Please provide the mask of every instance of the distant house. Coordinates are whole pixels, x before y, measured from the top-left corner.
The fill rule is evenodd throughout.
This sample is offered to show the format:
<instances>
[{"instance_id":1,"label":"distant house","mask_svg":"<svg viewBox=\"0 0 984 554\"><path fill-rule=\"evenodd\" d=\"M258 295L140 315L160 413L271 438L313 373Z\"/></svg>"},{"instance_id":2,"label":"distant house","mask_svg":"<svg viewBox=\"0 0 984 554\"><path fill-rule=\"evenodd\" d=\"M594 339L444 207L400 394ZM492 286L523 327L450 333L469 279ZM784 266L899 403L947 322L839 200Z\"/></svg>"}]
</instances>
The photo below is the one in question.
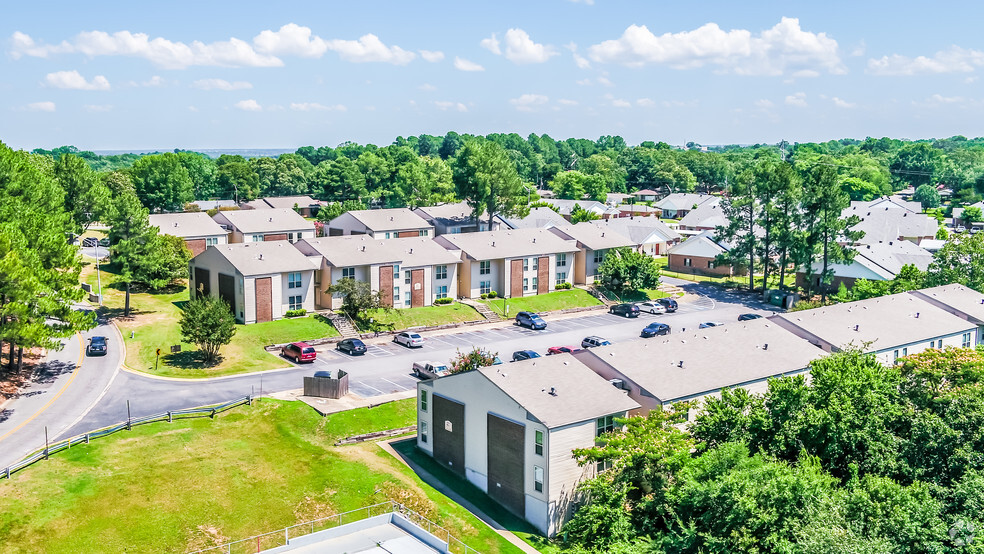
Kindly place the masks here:
<instances>
[{"instance_id":1,"label":"distant house","mask_svg":"<svg viewBox=\"0 0 984 554\"><path fill-rule=\"evenodd\" d=\"M668 249L668 259L667 270L683 273L695 273L730 276L735 275L743 275L748 271L743 267L733 267L728 264L717 264L716 257L729 251L731 247L727 243L716 239L712 231L705 231L688 239Z\"/></svg>"},{"instance_id":2,"label":"distant house","mask_svg":"<svg viewBox=\"0 0 984 554\"><path fill-rule=\"evenodd\" d=\"M302 196L266 197L257 199L246 203L242 205L242 209L294 209L303 217L315 217L324 204L306 195Z\"/></svg>"},{"instance_id":3,"label":"distant house","mask_svg":"<svg viewBox=\"0 0 984 554\"><path fill-rule=\"evenodd\" d=\"M931 288L909 291L910 294L936 307L972 323L977 326L976 344L984 343L984 295L961 284L951 284Z\"/></svg>"},{"instance_id":4,"label":"distant house","mask_svg":"<svg viewBox=\"0 0 984 554\"><path fill-rule=\"evenodd\" d=\"M465 202L437 205L418 208L412 211L435 228L435 235L465 233L489 230L487 219L483 221L474 217L471 208Z\"/></svg>"},{"instance_id":5,"label":"distant house","mask_svg":"<svg viewBox=\"0 0 984 554\"><path fill-rule=\"evenodd\" d=\"M230 305L238 322L248 324L281 319L288 310L304 309L310 311L314 309L314 263L285 241L212 245L189 262L190 281L189 286L192 298L201 293L221 298Z\"/></svg>"},{"instance_id":6,"label":"distant house","mask_svg":"<svg viewBox=\"0 0 984 554\"><path fill-rule=\"evenodd\" d=\"M625 203L630 199L634 198L634 195L630 194L622 193L607 193L605 203L610 206L614 207L618 207Z\"/></svg>"},{"instance_id":7,"label":"distant house","mask_svg":"<svg viewBox=\"0 0 984 554\"><path fill-rule=\"evenodd\" d=\"M575 258L578 248L574 240L566 240L545 229L514 230L442 235L433 240L449 250L460 252L460 259L458 291L460 296L472 298L495 291L501 296L512 297L541 294L554 291L556 284L572 281L575 267Z\"/></svg>"},{"instance_id":8,"label":"distant house","mask_svg":"<svg viewBox=\"0 0 984 554\"><path fill-rule=\"evenodd\" d=\"M239 205L233 200L197 200L190 203L196 206L200 211L217 210L223 209L232 210L239 209Z\"/></svg>"},{"instance_id":9,"label":"distant house","mask_svg":"<svg viewBox=\"0 0 984 554\"><path fill-rule=\"evenodd\" d=\"M419 237L385 240L362 235L360 236L327 237L299 240L294 246L304 255L316 259L318 269L314 280L318 284L315 301L319 307L337 309L341 307L343 297L324 293L325 289L345 277L369 283L373 291L379 291L384 302L395 308L407 308L429 306L438 298L457 298L458 271L460 252L450 251L427 237Z\"/></svg>"},{"instance_id":10,"label":"distant house","mask_svg":"<svg viewBox=\"0 0 984 554\"><path fill-rule=\"evenodd\" d=\"M617 428L616 420L639 408L638 404L569 354L553 356L485 368L419 382L417 386L417 446L442 466L470 482L512 513L525 519L546 536L554 536L572 513L580 498L577 488L579 483L594 476L600 468L593 464L579 466L572 454L572 449L592 447L600 436Z\"/></svg>"},{"instance_id":11,"label":"distant house","mask_svg":"<svg viewBox=\"0 0 984 554\"><path fill-rule=\"evenodd\" d=\"M951 214L954 227L963 227L966 229L976 228L978 230L984 229L984 222L979 221L973 222L963 218L963 212L965 208L954 207ZM984 214L984 201L981 201L966 207L974 207L980 209Z\"/></svg>"},{"instance_id":12,"label":"distant house","mask_svg":"<svg viewBox=\"0 0 984 554\"><path fill-rule=\"evenodd\" d=\"M364 235L379 239L419 237L434 237L434 227L419 215L406 208L394 208L390 209L366 210L355 210L344 213L330 221L327 226L329 236Z\"/></svg>"},{"instance_id":13,"label":"distant house","mask_svg":"<svg viewBox=\"0 0 984 554\"><path fill-rule=\"evenodd\" d=\"M542 200L558 208L559 214L569 221L571 213L575 206L580 206L580 208L593 214L599 218L604 219L612 217L617 217L620 213L618 209L607 206L603 203L591 200L544 199Z\"/></svg>"},{"instance_id":14,"label":"distant house","mask_svg":"<svg viewBox=\"0 0 984 554\"><path fill-rule=\"evenodd\" d=\"M857 242L861 244L869 244L899 240L906 240L918 245L924 240L933 240L939 227L937 220L924 214L914 212L901 206L896 202L890 202L886 200L875 206L853 205L842 211L842 218L856 216L860 219L859 223L852 227L852 231L862 231L865 235Z\"/></svg>"},{"instance_id":15,"label":"distant house","mask_svg":"<svg viewBox=\"0 0 984 554\"><path fill-rule=\"evenodd\" d=\"M528 215L522 218L508 217L497 215L494 218L500 229L547 229L555 226L568 224L568 220L552 209L545 207L531 208Z\"/></svg>"},{"instance_id":16,"label":"distant house","mask_svg":"<svg viewBox=\"0 0 984 554\"><path fill-rule=\"evenodd\" d=\"M313 223L306 220L292 209L282 208L261 210L219 211L212 219L229 232L229 243L236 243L272 241L284 240L292 242L305 238L313 238L315 234L315 227Z\"/></svg>"},{"instance_id":17,"label":"distant house","mask_svg":"<svg viewBox=\"0 0 984 554\"><path fill-rule=\"evenodd\" d=\"M728 226L729 220L724 211L720 199L715 198L701 203L696 209L690 211L679 220L679 229L681 233L688 232L691 234L713 230L721 226Z\"/></svg>"},{"instance_id":18,"label":"distant house","mask_svg":"<svg viewBox=\"0 0 984 554\"><path fill-rule=\"evenodd\" d=\"M637 201L642 202L652 202L657 200L658 194L657 192L649 189L643 189L633 193L633 195Z\"/></svg>"},{"instance_id":19,"label":"distant house","mask_svg":"<svg viewBox=\"0 0 984 554\"><path fill-rule=\"evenodd\" d=\"M868 201L851 201L850 205L856 212L863 211L894 209L902 209L917 214L923 212L921 203L909 201L897 196L884 196Z\"/></svg>"},{"instance_id":20,"label":"distant house","mask_svg":"<svg viewBox=\"0 0 984 554\"><path fill-rule=\"evenodd\" d=\"M683 217L696 207L708 201L717 200L718 197L706 194L688 193L671 193L654 204L655 207L659 208L662 212L662 217L670 219L678 219Z\"/></svg>"},{"instance_id":21,"label":"distant house","mask_svg":"<svg viewBox=\"0 0 984 554\"><path fill-rule=\"evenodd\" d=\"M652 217L631 217L615 218L604 221L593 221L595 225L605 229L609 229L630 239L637 251L653 256L666 255L669 248L680 242L681 235L669 227L658 218Z\"/></svg>"},{"instance_id":22,"label":"distant house","mask_svg":"<svg viewBox=\"0 0 984 554\"><path fill-rule=\"evenodd\" d=\"M616 207L619 213L619 217L643 217L652 216L659 217L662 211L658 208L643 204L623 204Z\"/></svg>"},{"instance_id":23,"label":"distant house","mask_svg":"<svg viewBox=\"0 0 984 554\"><path fill-rule=\"evenodd\" d=\"M921 271L926 271L934 256L923 248L905 240L893 240L891 241L857 245L854 249L856 254L851 262L830 264L830 268L833 272L833 278L829 285L832 290L837 290L842 282L848 288L852 287L859 278L873 281L893 279L904 265L913 265ZM812 289L820 287L821 281L822 262L813 262L812 267L812 274L813 283L809 283ZM800 269L796 274L797 286L807 288L807 275Z\"/></svg>"},{"instance_id":24,"label":"distant house","mask_svg":"<svg viewBox=\"0 0 984 554\"><path fill-rule=\"evenodd\" d=\"M158 227L160 233L182 238L193 256L200 254L209 246L228 243L228 233L208 215L202 212L190 212L186 213L150 214L149 221L151 226Z\"/></svg>"},{"instance_id":25,"label":"distant house","mask_svg":"<svg viewBox=\"0 0 984 554\"><path fill-rule=\"evenodd\" d=\"M554 227L549 230L563 239L570 239L575 241L578 249L574 263L574 284L583 285L594 283L599 267L603 262L610 249L622 247L634 248L638 246L629 237L610 229L596 225L595 222L583 222L579 224Z\"/></svg>"}]
</instances>

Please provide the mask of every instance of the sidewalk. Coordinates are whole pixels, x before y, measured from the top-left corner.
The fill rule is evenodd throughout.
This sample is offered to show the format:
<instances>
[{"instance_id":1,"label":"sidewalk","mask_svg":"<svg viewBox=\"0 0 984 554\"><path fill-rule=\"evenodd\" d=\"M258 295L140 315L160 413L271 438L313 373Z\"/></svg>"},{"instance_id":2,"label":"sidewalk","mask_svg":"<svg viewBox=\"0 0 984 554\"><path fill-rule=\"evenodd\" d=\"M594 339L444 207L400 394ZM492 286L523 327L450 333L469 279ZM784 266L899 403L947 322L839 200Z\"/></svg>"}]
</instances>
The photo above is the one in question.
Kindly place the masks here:
<instances>
[{"instance_id":1,"label":"sidewalk","mask_svg":"<svg viewBox=\"0 0 984 554\"><path fill-rule=\"evenodd\" d=\"M333 399L307 396L303 396L303 389L294 389L268 394L264 396L274 399L292 401L300 401L310 406L322 416L358 408L373 407L394 401L412 398L416 396L416 390L414 389L383 395L364 398L352 393L348 394L341 399Z\"/></svg>"}]
</instances>

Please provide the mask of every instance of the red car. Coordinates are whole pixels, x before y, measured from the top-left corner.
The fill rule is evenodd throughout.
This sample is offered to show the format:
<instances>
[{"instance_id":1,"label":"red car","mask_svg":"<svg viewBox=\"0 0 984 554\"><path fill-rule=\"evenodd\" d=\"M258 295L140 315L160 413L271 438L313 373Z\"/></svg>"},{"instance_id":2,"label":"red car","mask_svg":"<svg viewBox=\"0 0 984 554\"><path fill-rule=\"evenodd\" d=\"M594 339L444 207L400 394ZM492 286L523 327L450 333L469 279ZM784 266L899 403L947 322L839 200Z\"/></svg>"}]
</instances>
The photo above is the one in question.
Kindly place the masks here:
<instances>
[{"instance_id":1,"label":"red car","mask_svg":"<svg viewBox=\"0 0 984 554\"><path fill-rule=\"evenodd\" d=\"M568 345L563 346L556 346L548 348L547 355L566 353L572 353L580 351L582 349Z\"/></svg>"},{"instance_id":2,"label":"red car","mask_svg":"<svg viewBox=\"0 0 984 554\"><path fill-rule=\"evenodd\" d=\"M283 346L281 353L284 358L292 359L295 363L308 362L313 362L316 358L317 354L315 349L311 346L303 342L295 342Z\"/></svg>"}]
</instances>

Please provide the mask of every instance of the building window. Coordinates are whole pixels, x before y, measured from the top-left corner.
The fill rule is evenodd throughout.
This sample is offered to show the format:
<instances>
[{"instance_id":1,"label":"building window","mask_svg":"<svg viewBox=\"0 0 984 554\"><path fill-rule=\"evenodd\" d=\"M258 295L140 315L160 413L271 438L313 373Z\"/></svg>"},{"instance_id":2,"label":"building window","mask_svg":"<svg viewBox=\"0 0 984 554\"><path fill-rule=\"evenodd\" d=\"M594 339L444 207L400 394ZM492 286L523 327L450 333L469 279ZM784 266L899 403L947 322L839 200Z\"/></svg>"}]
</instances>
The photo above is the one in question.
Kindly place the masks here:
<instances>
[{"instance_id":1,"label":"building window","mask_svg":"<svg viewBox=\"0 0 984 554\"><path fill-rule=\"evenodd\" d=\"M480 261L479 263L480 269L480 275L487 275L491 274L491 261L488 260L484 261Z\"/></svg>"},{"instance_id":2,"label":"building window","mask_svg":"<svg viewBox=\"0 0 984 554\"><path fill-rule=\"evenodd\" d=\"M410 270L406 270L405 272L404 270L404 284L411 284L411 272Z\"/></svg>"},{"instance_id":3,"label":"building window","mask_svg":"<svg viewBox=\"0 0 984 554\"><path fill-rule=\"evenodd\" d=\"M421 390L420 395L420 408L422 412L428 412L428 394L426 390Z\"/></svg>"},{"instance_id":4,"label":"building window","mask_svg":"<svg viewBox=\"0 0 984 554\"><path fill-rule=\"evenodd\" d=\"M418 235L418 236L427 237L428 235L428 230L424 229L425 230L419 230Z\"/></svg>"},{"instance_id":5,"label":"building window","mask_svg":"<svg viewBox=\"0 0 984 554\"><path fill-rule=\"evenodd\" d=\"M530 290L529 285L529 280L528 278L524 278L523 281L523 290L526 291Z\"/></svg>"},{"instance_id":6,"label":"building window","mask_svg":"<svg viewBox=\"0 0 984 554\"><path fill-rule=\"evenodd\" d=\"M393 290L393 298L394 302L398 302L400 297L400 288L398 287L394 287Z\"/></svg>"},{"instance_id":7,"label":"building window","mask_svg":"<svg viewBox=\"0 0 984 554\"><path fill-rule=\"evenodd\" d=\"M971 345L971 334L972 333L968 332L962 335L962 347L965 348L969 348Z\"/></svg>"},{"instance_id":8,"label":"building window","mask_svg":"<svg viewBox=\"0 0 984 554\"><path fill-rule=\"evenodd\" d=\"M419 425L420 433L420 441L423 443L427 443L428 439L428 428L426 422L421 421Z\"/></svg>"},{"instance_id":9,"label":"building window","mask_svg":"<svg viewBox=\"0 0 984 554\"><path fill-rule=\"evenodd\" d=\"M540 260L536 257L535 257L533 258L532 259L532 269L533 271L537 271L538 269L538 260Z\"/></svg>"},{"instance_id":10,"label":"building window","mask_svg":"<svg viewBox=\"0 0 984 554\"><path fill-rule=\"evenodd\" d=\"M523 260L523 271L525 272L529 270L529 260L525 258Z\"/></svg>"},{"instance_id":11,"label":"building window","mask_svg":"<svg viewBox=\"0 0 984 554\"><path fill-rule=\"evenodd\" d=\"M613 432L615 429L615 415L610 415L600 418L598 418L596 422L597 431L596 433L596 437L599 437L607 433Z\"/></svg>"},{"instance_id":12,"label":"building window","mask_svg":"<svg viewBox=\"0 0 984 554\"><path fill-rule=\"evenodd\" d=\"M292 272L288 274L288 289L301 288L302 284L301 273L299 272Z\"/></svg>"},{"instance_id":13,"label":"building window","mask_svg":"<svg viewBox=\"0 0 984 554\"><path fill-rule=\"evenodd\" d=\"M342 278L347 278L354 279L355 277L355 268L353 267L348 267L346 268L342 268Z\"/></svg>"},{"instance_id":14,"label":"building window","mask_svg":"<svg viewBox=\"0 0 984 554\"><path fill-rule=\"evenodd\" d=\"M567 273L565 272L557 272L556 277L556 284L561 284L566 282L567 277Z\"/></svg>"},{"instance_id":15,"label":"building window","mask_svg":"<svg viewBox=\"0 0 984 554\"><path fill-rule=\"evenodd\" d=\"M536 492L543 492L543 487L544 475L543 468L538 466L534 466L533 470L534 476L534 488Z\"/></svg>"},{"instance_id":16,"label":"building window","mask_svg":"<svg viewBox=\"0 0 984 554\"><path fill-rule=\"evenodd\" d=\"M447 278L447 265L439 265L435 267L435 279L442 280Z\"/></svg>"},{"instance_id":17,"label":"building window","mask_svg":"<svg viewBox=\"0 0 984 554\"><path fill-rule=\"evenodd\" d=\"M491 281L481 281L480 284L480 294L488 294L491 290Z\"/></svg>"},{"instance_id":18,"label":"building window","mask_svg":"<svg viewBox=\"0 0 984 554\"><path fill-rule=\"evenodd\" d=\"M385 234L385 238L388 239L392 238L391 237L391 233L390 232L386 232Z\"/></svg>"},{"instance_id":19,"label":"building window","mask_svg":"<svg viewBox=\"0 0 984 554\"><path fill-rule=\"evenodd\" d=\"M899 350L895 349L893 353L893 364L895 361L896 363L899 358Z\"/></svg>"},{"instance_id":20,"label":"building window","mask_svg":"<svg viewBox=\"0 0 984 554\"><path fill-rule=\"evenodd\" d=\"M400 271L400 266L398 265L393 265L393 272L394 276L398 276Z\"/></svg>"},{"instance_id":21,"label":"building window","mask_svg":"<svg viewBox=\"0 0 984 554\"><path fill-rule=\"evenodd\" d=\"M538 289L538 279L537 277L533 277L532 280L532 286L531 290L535 290L534 291Z\"/></svg>"},{"instance_id":22,"label":"building window","mask_svg":"<svg viewBox=\"0 0 984 554\"><path fill-rule=\"evenodd\" d=\"M684 258L684 266L687 267L692 267L692 259L690 258Z\"/></svg>"},{"instance_id":23,"label":"building window","mask_svg":"<svg viewBox=\"0 0 984 554\"><path fill-rule=\"evenodd\" d=\"M460 227L452 227L450 231L450 234L460 234L462 231Z\"/></svg>"},{"instance_id":24,"label":"building window","mask_svg":"<svg viewBox=\"0 0 984 554\"><path fill-rule=\"evenodd\" d=\"M410 306L411 304L411 298L412 292L408 291L404 293L404 305L406 306Z\"/></svg>"},{"instance_id":25,"label":"building window","mask_svg":"<svg viewBox=\"0 0 984 554\"><path fill-rule=\"evenodd\" d=\"M902 349L902 355L903 357L907 356L907 347Z\"/></svg>"},{"instance_id":26,"label":"building window","mask_svg":"<svg viewBox=\"0 0 984 554\"><path fill-rule=\"evenodd\" d=\"M294 240L294 234L293 232L289 232L287 235L287 238L288 242L292 243L296 242Z\"/></svg>"},{"instance_id":27,"label":"building window","mask_svg":"<svg viewBox=\"0 0 984 554\"><path fill-rule=\"evenodd\" d=\"M707 260L707 268L709 268L709 269L713 268L713 260L709 260L708 262Z\"/></svg>"},{"instance_id":28,"label":"building window","mask_svg":"<svg viewBox=\"0 0 984 554\"><path fill-rule=\"evenodd\" d=\"M593 257L594 263L599 264L604 260L605 250L596 250Z\"/></svg>"},{"instance_id":29,"label":"building window","mask_svg":"<svg viewBox=\"0 0 984 554\"><path fill-rule=\"evenodd\" d=\"M252 242L263 242L265 236L261 235L252 235Z\"/></svg>"},{"instance_id":30,"label":"building window","mask_svg":"<svg viewBox=\"0 0 984 554\"><path fill-rule=\"evenodd\" d=\"M542 456L544 453L544 433L539 430L535 430L535 454Z\"/></svg>"},{"instance_id":31,"label":"building window","mask_svg":"<svg viewBox=\"0 0 984 554\"><path fill-rule=\"evenodd\" d=\"M302 296L300 295L289 296L289 310L298 310L303 307L302 302Z\"/></svg>"},{"instance_id":32,"label":"building window","mask_svg":"<svg viewBox=\"0 0 984 554\"><path fill-rule=\"evenodd\" d=\"M448 296L448 286L439 286L438 288L437 286L437 291L436 298L447 298Z\"/></svg>"},{"instance_id":33,"label":"building window","mask_svg":"<svg viewBox=\"0 0 984 554\"><path fill-rule=\"evenodd\" d=\"M567 255L566 253L560 253L556 255L556 263L557 267L566 267L566 263Z\"/></svg>"},{"instance_id":34,"label":"building window","mask_svg":"<svg viewBox=\"0 0 984 554\"><path fill-rule=\"evenodd\" d=\"M219 244L219 240L218 237L208 237L210 238L206 238L206 246L214 246Z\"/></svg>"}]
</instances>

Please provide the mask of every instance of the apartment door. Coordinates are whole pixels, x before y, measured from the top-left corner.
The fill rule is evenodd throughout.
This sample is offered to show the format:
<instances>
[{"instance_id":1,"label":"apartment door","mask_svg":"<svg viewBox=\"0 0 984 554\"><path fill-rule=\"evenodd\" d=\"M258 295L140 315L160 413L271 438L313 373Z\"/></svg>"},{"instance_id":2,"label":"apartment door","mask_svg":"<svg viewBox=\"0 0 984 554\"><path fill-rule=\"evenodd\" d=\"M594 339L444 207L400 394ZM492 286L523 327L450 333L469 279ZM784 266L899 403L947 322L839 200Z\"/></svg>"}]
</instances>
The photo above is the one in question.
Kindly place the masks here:
<instances>
[{"instance_id":1,"label":"apartment door","mask_svg":"<svg viewBox=\"0 0 984 554\"><path fill-rule=\"evenodd\" d=\"M460 476L465 477L465 446L464 405L438 395L433 395L433 423L434 457L436 461Z\"/></svg>"},{"instance_id":2,"label":"apartment door","mask_svg":"<svg viewBox=\"0 0 984 554\"><path fill-rule=\"evenodd\" d=\"M392 308L393 304L393 285L394 273L392 265L385 265L383 266L379 266L379 290L381 294L381 303Z\"/></svg>"},{"instance_id":3,"label":"apartment door","mask_svg":"<svg viewBox=\"0 0 984 554\"><path fill-rule=\"evenodd\" d=\"M425 305L424 274L424 269L416 269L411 271L411 307L421 307Z\"/></svg>"},{"instance_id":4,"label":"apartment door","mask_svg":"<svg viewBox=\"0 0 984 554\"><path fill-rule=\"evenodd\" d=\"M255 291L255 308L256 322L265 322L272 321L272 314L273 310L272 305L272 281L271 277L264 277L254 279Z\"/></svg>"},{"instance_id":5,"label":"apartment door","mask_svg":"<svg viewBox=\"0 0 984 554\"><path fill-rule=\"evenodd\" d=\"M197 296L208 296L210 291L210 271L206 269L195 267L194 270L194 279Z\"/></svg>"},{"instance_id":6,"label":"apartment door","mask_svg":"<svg viewBox=\"0 0 984 554\"><path fill-rule=\"evenodd\" d=\"M235 290L235 279L232 275L218 274L219 297L226 302L230 306L230 310L235 314L237 308Z\"/></svg>"},{"instance_id":7,"label":"apartment door","mask_svg":"<svg viewBox=\"0 0 984 554\"><path fill-rule=\"evenodd\" d=\"M544 256L538 258L537 277L537 294L543 294L549 292L550 276L549 257Z\"/></svg>"},{"instance_id":8,"label":"apartment door","mask_svg":"<svg viewBox=\"0 0 984 554\"><path fill-rule=\"evenodd\" d=\"M523 259L515 259L510 261L510 288L509 297L523 297Z\"/></svg>"},{"instance_id":9,"label":"apartment door","mask_svg":"<svg viewBox=\"0 0 984 554\"><path fill-rule=\"evenodd\" d=\"M525 465L524 454L525 428L521 425L488 413L487 418L488 486L489 496L519 516L524 518L525 512L524 469Z\"/></svg>"}]
</instances>

